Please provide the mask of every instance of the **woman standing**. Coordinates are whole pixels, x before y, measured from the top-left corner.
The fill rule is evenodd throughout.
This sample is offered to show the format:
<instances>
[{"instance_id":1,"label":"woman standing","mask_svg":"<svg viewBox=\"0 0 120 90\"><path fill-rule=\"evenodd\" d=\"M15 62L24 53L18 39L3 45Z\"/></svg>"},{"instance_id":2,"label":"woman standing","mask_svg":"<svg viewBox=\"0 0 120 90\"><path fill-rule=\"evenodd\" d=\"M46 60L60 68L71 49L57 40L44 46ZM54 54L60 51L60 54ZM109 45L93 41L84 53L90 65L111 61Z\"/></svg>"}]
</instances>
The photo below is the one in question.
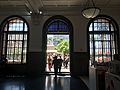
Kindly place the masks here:
<instances>
[{"instance_id":1,"label":"woman standing","mask_svg":"<svg viewBox=\"0 0 120 90\"><path fill-rule=\"evenodd\" d=\"M48 57L48 67L49 71L51 71L52 65L52 60L50 54Z\"/></svg>"}]
</instances>

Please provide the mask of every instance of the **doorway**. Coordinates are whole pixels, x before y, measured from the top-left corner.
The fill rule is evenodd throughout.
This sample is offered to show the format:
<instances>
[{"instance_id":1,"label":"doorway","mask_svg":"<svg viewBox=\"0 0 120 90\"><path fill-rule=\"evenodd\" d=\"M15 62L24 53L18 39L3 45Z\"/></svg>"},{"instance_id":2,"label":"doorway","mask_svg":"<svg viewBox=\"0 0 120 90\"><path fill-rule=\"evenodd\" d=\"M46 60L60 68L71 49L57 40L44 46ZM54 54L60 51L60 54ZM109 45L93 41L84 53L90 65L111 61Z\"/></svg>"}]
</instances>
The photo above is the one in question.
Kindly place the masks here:
<instances>
[{"instance_id":1,"label":"doorway","mask_svg":"<svg viewBox=\"0 0 120 90\"><path fill-rule=\"evenodd\" d=\"M65 17L60 15L56 15L51 17L45 22L43 29L43 39L42 46L44 62L46 64L45 69L46 74L54 74L54 72L53 67L49 68L48 61L48 59L49 55L52 60L52 56L56 55L59 57L57 57L58 59L61 55L62 60L63 58L61 73L62 74L67 75L65 74L70 74L71 70L71 65L72 61L71 56L72 58L71 54L73 51L73 30L72 23ZM61 44L60 46L58 45L62 43L63 42L67 43L68 46L66 46L67 50L64 51L64 52L60 50L59 51ZM64 61L66 57L68 58L69 56L69 61L66 66L67 67L63 66L66 64L63 64Z\"/></svg>"},{"instance_id":2,"label":"doorway","mask_svg":"<svg viewBox=\"0 0 120 90\"><path fill-rule=\"evenodd\" d=\"M51 73L51 74L54 73L54 69L52 64L54 56L57 56L57 60L58 59L61 57L62 60L61 73L70 73L70 51L69 53L70 50L69 45L70 47L69 43L70 45L69 40L69 34L47 34L47 44L46 55L47 53L46 62L46 72Z\"/></svg>"}]
</instances>

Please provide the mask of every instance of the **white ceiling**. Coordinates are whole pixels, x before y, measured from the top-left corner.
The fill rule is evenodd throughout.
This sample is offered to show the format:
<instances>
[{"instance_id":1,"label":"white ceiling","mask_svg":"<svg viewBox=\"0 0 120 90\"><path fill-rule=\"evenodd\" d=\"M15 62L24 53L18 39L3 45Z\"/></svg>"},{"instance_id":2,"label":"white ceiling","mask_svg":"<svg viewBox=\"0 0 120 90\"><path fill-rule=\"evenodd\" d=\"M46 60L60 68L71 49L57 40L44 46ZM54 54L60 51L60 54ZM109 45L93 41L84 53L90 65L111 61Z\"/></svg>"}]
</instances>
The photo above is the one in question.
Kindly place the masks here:
<instances>
[{"instance_id":1,"label":"white ceiling","mask_svg":"<svg viewBox=\"0 0 120 90\"><path fill-rule=\"evenodd\" d=\"M86 2L86 0L0 0L0 12L5 11L3 12L12 11L27 11L31 10L31 11L36 13L40 11L38 10L47 10L45 11L50 10L72 10L77 9L81 7L83 8ZM120 8L120 0L94 0L96 6L100 8L103 7L101 8L105 7L107 8L111 7L115 7Z\"/></svg>"}]
</instances>

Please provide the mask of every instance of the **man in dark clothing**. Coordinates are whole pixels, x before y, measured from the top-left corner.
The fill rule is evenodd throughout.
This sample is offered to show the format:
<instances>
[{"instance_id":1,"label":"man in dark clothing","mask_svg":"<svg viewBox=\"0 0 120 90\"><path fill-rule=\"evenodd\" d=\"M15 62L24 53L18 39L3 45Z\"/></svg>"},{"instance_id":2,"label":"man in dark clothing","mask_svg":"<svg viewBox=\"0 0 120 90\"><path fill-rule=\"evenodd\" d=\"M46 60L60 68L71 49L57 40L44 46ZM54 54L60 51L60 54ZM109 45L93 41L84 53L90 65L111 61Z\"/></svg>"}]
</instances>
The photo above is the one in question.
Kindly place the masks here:
<instances>
[{"instance_id":1,"label":"man in dark clothing","mask_svg":"<svg viewBox=\"0 0 120 90\"><path fill-rule=\"evenodd\" d=\"M59 59L58 61L57 56L53 57L53 60L52 65L54 65L54 69L55 77L57 77L59 64Z\"/></svg>"},{"instance_id":2,"label":"man in dark clothing","mask_svg":"<svg viewBox=\"0 0 120 90\"><path fill-rule=\"evenodd\" d=\"M59 56L58 63L59 63L58 68L59 74L61 71L62 63L63 61L61 57L62 56Z\"/></svg>"}]
</instances>

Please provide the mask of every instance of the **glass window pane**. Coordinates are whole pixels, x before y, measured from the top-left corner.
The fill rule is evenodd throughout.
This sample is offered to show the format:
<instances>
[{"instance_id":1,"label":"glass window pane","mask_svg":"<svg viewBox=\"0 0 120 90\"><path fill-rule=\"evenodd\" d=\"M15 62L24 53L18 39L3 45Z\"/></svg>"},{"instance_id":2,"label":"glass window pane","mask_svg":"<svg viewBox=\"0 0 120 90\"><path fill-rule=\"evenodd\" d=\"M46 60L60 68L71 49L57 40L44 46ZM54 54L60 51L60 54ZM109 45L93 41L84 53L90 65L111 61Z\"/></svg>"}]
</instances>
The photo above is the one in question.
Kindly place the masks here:
<instances>
[{"instance_id":1,"label":"glass window pane","mask_svg":"<svg viewBox=\"0 0 120 90\"><path fill-rule=\"evenodd\" d=\"M10 18L12 19L8 19L8 23L5 25L4 32L3 44L3 48L2 53L5 54L6 54L6 58L8 59L8 64L17 64L26 63L27 47L27 35L28 27L26 23L22 19L15 17Z\"/></svg>"},{"instance_id":2,"label":"glass window pane","mask_svg":"<svg viewBox=\"0 0 120 90\"><path fill-rule=\"evenodd\" d=\"M56 19L52 21L51 22L48 26L48 32L52 32L50 31L55 32L69 32L69 27L68 29L67 23L62 20L58 19L56 21Z\"/></svg>"},{"instance_id":3,"label":"glass window pane","mask_svg":"<svg viewBox=\"0 0 120 90\"><path fill-rule=\"evenodd\" d=\"M111 61L113 58L114 53L115 55L115 38L114 40L115 35L114 37L115 34L113 26L110 22L109 19L97 18L99 19L97 19L90 24L89 29L90 32L89 33L90 35L89 36L90 52L90 60L92 56L92 59L95 59L95 61L100 62L104 61L105 62ZM94 25L93 27L91 26Z\"/></svg>"}]
</instances>

